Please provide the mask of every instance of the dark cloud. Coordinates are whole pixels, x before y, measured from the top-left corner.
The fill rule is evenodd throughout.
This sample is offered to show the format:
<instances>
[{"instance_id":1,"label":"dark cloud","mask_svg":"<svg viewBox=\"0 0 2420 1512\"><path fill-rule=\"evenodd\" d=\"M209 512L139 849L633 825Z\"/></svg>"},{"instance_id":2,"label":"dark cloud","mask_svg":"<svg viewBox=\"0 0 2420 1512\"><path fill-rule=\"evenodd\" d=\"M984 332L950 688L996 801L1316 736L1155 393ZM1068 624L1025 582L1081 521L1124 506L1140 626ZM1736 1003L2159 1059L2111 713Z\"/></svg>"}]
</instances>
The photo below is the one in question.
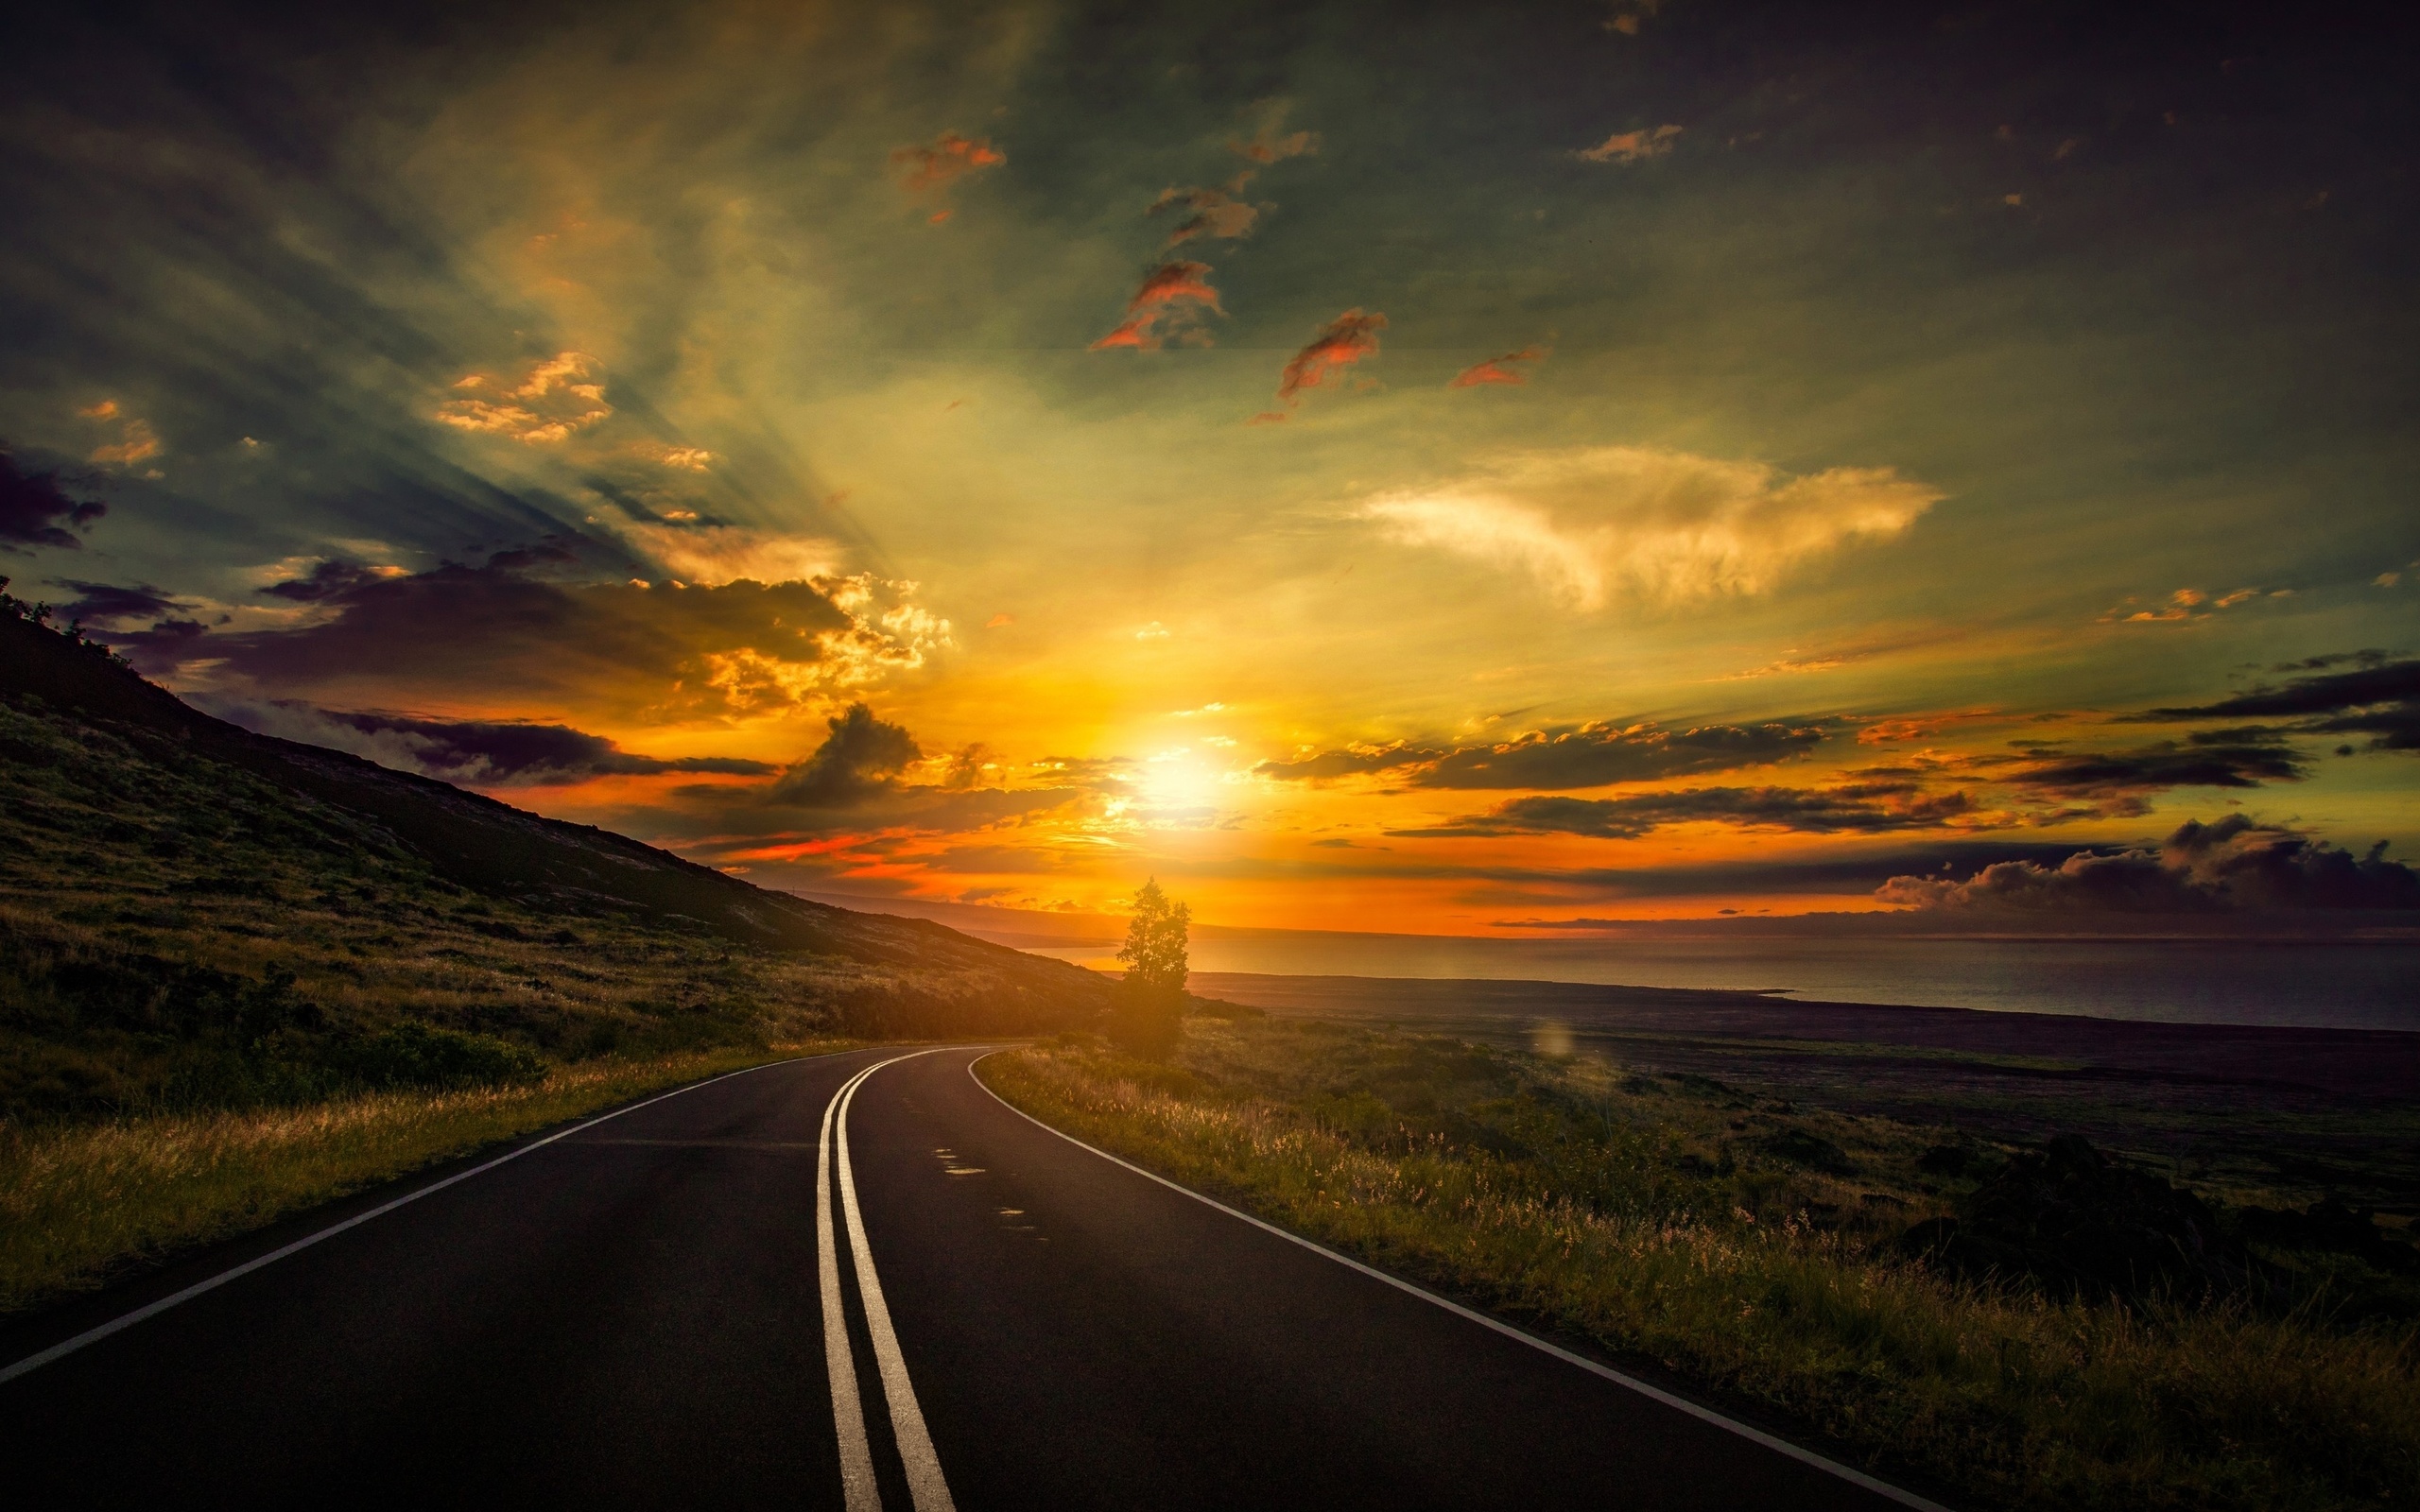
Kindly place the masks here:
<instances>
[{"instance_id":1,"label":"dark cloud","mask_svg":"<svg viewBox=\"0 0 2420 1512\"><path fill-rule=\"evenodd\" d=\"M1385 315L1355 308L1347 310L1326 325L1283 367L1276 398L1288 406L1297 403L1301 389L1320 387L1379 351L1379 334L1389 324Z\"/></svg>"},{"instance_id":2,"label":"dark cloud","mask_svg":"<svg viewBox=\"0 0 2420 1512\"><path fill-rule=\"evenodd\" d=\"M487 565L492 571L521 572L537 567L576 563L579 559L577 538L550 536L535 542L498 550L490 556Z\"/></svg>"},{"instance_id":3,"label":"dark cloud","mask_svg":"<svg viewBox=\"0 0 2420 1512\"><path fill-rule=\"evenodd\" d=\"M0 447L0 549L37 546L78 550L83 541L72 531L85 527L107 512L107 506L97 501L76 501L63 492L55 472L25 473L19 471L13 455Z\"/></svg>"},{"instance_id":4,"label":"dark cloud","mask_svg":"<svg viewBox=\"0 0 2420 1512\"><path fill-rule=\"evenodd\" d=\"M1852 783L1822 790L1777 787L1719 787L1633 795L1610 799L1532 797L1512 799L1488 812L1438 828L1387 832L1401 838L1564 833L1602 838L1634 839L1668 825L1712 821L1743 827L1810 833L1870 833L1933 828L1971 812L1972 800L1963 793L1925 794L1912 782Z\"/></svg>"},{"instance_id":5,"label":"dark cloud","mask_svg":"<svg viewBox=\"0 0 2420 1512\"><path fill-rule=\"evenodd\" d=\"M842 715L828 719L829 737L810 757L785 771L767 795L769 801L805 808L823 809L852 808L895 789L898 773L923 754L908 730L879 720L864 704L853 704Z\"/></svg>"},{"instance_id":6,"label":"dark cloud","mask_svg":"<svg viewBox=\"0 0 2420 1512\"><path fill-rule=\"evenodd\" d=\"M2197 733L2183 742L2162 742L2130 750L2070 754L2051 750L1993 774L1993 780L2065 801L2083 803L2106 816L2148 813L2149 797L2182 785L2249 789L2272 781L2298 781L2308 775L2305 761L2271 730L2255 727Z\"/></svg>"},{"instance_id":7,"label":"dark cloud","mask_svg":"<svg viewBox=\"0 0 2420 1512\"><path fill-rule=\"evenodd\" d=\"M376 684L381 701L401 692L451 697L576 693L632 709L653 707L732 713L794 702L818 663L878 632L861 626L821 588L806 580L767 584L741 578L714 588L556 582L500 566L471 567L449 563L424 573L386 576L338 565L268 591L334 611L320 622L289 629L215 633L195 642L129 652L150 671L195 657L216 658L221 684L249 684L288 695L305 688L352 683Z\"/></svg>"},{"instance_id":8,"label":"dark cloud","mask_svg":"<svg viewBox=\"0 0 2420 1512\"><path fill-rule=\"evenodd\" d=\"M164 591L147 584L121 586L76 580L58 580L58 585L78 593L77 599L61 607L60 612L72 622L162 617L190 606L181 604Z\"/></svg>"},{"instance_id":9,"label":"dark cloud","mask_svg":"<svg viewBox=\"0 0 2420 1512\"><path fill-rule=\"evenodd\" d=\"M2387 843L2381 840L2361 855L2287 829L2237 815L2207 824L2189 820L2156 849L2074 852L2055 867L2019 859L1988 866L1962 882L1911 876L1894 877L1876 893L1882 901L1923 909L1985 912L2082 914L2152 914L2311 909L2420 909L2420 870L2385 858Z\"/></svg>"},{"instance_id":10,"label":"dark cloud","mask_svg":"<svg viewBox=\"0 0 2420 1512\"><path fill-rule=\"evenodd\" d=\"M260 590L261 593L296 602L314 603L340 596L362 586L397 574L340 559L329 559L319 562L302 577L279 581Z\"/></svg>"},{"instance_id":11,"label":"dark cloud","mask_svg":"<svg viewBox=\"0 0 2420 1512\"><path fill-rule=\"evenodd\" d=\"M686 773L765 776L778 770L769 764L735 758L703 757L665 760L625 752L610 740L562 725L517 721L449 721L382 713L322 710L290 699L257 705L203 699L215 713L260 732L345 750L399 769L475 786L571 782L597 777Z\"/></svg>"},{"instance_id":12,"label":"dark cloud","mask_svg":"<svg viewBox=\"0 0 2420 1512\"><path fill-rule=\"evenodd\" d=\"M1393 772L1409 786L1446 789L1574 789L1763 765L1809 752L1825 738L1823 728L1811 725L1707 726L1673 730L1647 723L1623 727L1596 723L1536 731L1500 744L1439 748L1405 745L1332 750L1290 762L1261 763L1255 775L1292 781L1330 779L1350 775Z\"/></svg>"},{"instance_id":13,"label":"dark cloud","mask_svg":"<svg viewBox=\"0 0 2420 1512\"><path fill-rule=\"evenodd\" d=\"M2280 670L2310 670L2319 675L2295 678L2278 686L2263 686L2213 704L2195 708L2167 708L2151 711L2152 717L2173 720L2249 718L2283 718L2296 721L2287 728L2303 733L2368 734L2372 749L2420 751L2420 660L2389 661L2379 652L2368 651L2308 659ZM2324 670L2352 663L2351 671Z\"/></svg>"}]
</instances>

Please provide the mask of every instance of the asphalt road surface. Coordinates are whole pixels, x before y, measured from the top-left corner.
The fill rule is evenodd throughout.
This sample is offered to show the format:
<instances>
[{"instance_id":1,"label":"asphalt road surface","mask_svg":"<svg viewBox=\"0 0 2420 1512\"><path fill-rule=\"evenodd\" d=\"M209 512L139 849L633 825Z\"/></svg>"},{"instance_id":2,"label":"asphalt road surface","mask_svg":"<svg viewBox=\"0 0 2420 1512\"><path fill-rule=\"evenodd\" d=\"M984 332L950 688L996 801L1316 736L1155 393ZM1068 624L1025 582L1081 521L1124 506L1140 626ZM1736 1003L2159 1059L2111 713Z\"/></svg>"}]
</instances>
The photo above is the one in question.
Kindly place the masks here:
<instances>
[{"instance_id":1,"label":"asphalt road surface","mask_svg":"<svg viewBox=\"0 0 2420 1512\"><path fill-rule=\"evenodd\" d=\"M969 1074L980 1050L860 1052L741 1072L331 1209L0 1335L0 1471L10 1505L389 1503L896 1509L1285 1507L1881 1507L1909 1503L1251 1223L1052 1133L998 1102Z\"/></svg>"}]
</instances>

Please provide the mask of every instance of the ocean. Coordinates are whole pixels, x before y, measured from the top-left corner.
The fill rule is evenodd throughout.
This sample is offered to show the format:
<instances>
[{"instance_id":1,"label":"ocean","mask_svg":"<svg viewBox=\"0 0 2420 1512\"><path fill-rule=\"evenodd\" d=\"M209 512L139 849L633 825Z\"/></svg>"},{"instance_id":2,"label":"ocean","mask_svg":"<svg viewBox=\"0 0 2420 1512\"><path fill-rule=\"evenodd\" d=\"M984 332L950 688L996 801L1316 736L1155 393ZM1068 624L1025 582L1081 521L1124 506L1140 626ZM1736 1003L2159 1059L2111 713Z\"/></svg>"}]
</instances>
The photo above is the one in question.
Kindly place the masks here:
<instances>
[{"instance_id":1,"label":"ocean","mask_svg":"<svg viewBox=\"0 0 2420 1512\"><path fill-rule=\"evenodd\" d=\"M2169 942L1971 939L1710 939L1547 940L1207 930L1197 932L1191 956L1196 970L1292 975L1506 979L1651 987L1771 989L1799 1000L1963 1007L2162 1022L2420 1031L2420 944ZM1107 965L1109 948L1043 951L1090 965Z\"/></svg>"}]
</instances>

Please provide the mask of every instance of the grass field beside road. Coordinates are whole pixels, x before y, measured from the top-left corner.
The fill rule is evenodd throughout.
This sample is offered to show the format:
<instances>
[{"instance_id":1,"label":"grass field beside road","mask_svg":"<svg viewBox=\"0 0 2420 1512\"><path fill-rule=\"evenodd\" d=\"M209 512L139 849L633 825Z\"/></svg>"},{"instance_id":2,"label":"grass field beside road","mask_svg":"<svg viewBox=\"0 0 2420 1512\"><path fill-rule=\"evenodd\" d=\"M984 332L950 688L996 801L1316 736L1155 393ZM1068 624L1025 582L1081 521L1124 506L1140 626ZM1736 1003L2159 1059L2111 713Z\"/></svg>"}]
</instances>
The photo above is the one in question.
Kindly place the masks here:
<instances>
[{"instance_id":1,"label":"grass field beside road","mask_svg":"<svg viewBox=\"0 0 2420 1512\"><path fill-rule=\"evenodd\" d=\"M1941 1274L1894 1244L1914 1222L1949 1211L1960 1182L1928 1173L1947 1132L1799 1108L1705 1078L1640 1075L1616 1066L1529 1057L1452 1041L1307 1021L1194 1021L1175 1064L1141 1063L1071 1038L984 1062L983 1078L1015 1105L1066 1131L1380 1265L1808 1425L1848 1455L1887 1474L1911 1469L1981 1505L2342 1508L2407 1505L2420 1490L2420 1331L2390 1306L2348 1316L2328 1262L2290 1271L2299 1297L2100 1300Z\"/></svg>"},{"instance_id":2,"label":"grass field beside road","mask_svg":"<svg viewBox=\"0 0 2420 1512\"><path fill-rule=\"evenodd\" d=\"M385 1091L305 1106L128 1117L100 1123L28 1129L0 1125L0 1316L41 1305L199 1246L261 1228L278 1218L459 1156L641 1096L747 1066L852 1048L854 1040L821 1040L768 1048L717 1050L644 1059L597 1059L553 1068L536 1084L436 1091Z\"/></svg>"}]
</instances>

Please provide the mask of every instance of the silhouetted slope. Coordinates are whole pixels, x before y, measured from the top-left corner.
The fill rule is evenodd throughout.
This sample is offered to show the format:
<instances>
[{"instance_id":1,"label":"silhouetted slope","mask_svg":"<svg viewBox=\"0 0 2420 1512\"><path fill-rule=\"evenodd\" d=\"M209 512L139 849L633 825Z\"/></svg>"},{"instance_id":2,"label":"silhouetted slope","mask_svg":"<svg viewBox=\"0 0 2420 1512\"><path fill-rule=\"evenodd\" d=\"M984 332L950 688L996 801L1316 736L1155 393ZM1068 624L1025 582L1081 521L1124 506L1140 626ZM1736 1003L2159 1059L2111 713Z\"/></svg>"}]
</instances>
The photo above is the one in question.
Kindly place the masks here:
<instances>
[{"instance_id":1,"label":"silhouetted slope","mask_svg":"<svg viewBox=\"0 0 2420 1512\"><path fill-rule=\"evenodd\" d=\"M18 763L24 779L39 765L43 781L9 783L19 822L64 833L40 809L80 810L79 846L102 854L58 850L54 865L130 877L160 829L207 803L213 765L245 774L246 804L208 817L264 871L273 865L303 883L344 863L330 851L380 851L444 885L512 906L522 917L670 929L769 952L831 957L925 978L947 974L953 999L986 999L964 1027L1061 1024L1086 1019L1106 1002L1106 984L1080 968L985 942L926 920L862 914L761 888L616 833L545 818L433 780L394 771L348 754L253 733L201 713L137 676L100 649L11 614L0 614L0 705L43 716L48 746L38 749L30 735L0 742L0 767ZM68 755L81 730L111 760L88 765ZM912 1016L932 1032L957 1032L926 1010ZM290 795L290 816L278 814L277 793ZM94 814L130 822L93 827ZM230 890L246 880L235 874L216 881ZM902 979L909 997L930 997Z\"/></svg>"}]
</instances>

